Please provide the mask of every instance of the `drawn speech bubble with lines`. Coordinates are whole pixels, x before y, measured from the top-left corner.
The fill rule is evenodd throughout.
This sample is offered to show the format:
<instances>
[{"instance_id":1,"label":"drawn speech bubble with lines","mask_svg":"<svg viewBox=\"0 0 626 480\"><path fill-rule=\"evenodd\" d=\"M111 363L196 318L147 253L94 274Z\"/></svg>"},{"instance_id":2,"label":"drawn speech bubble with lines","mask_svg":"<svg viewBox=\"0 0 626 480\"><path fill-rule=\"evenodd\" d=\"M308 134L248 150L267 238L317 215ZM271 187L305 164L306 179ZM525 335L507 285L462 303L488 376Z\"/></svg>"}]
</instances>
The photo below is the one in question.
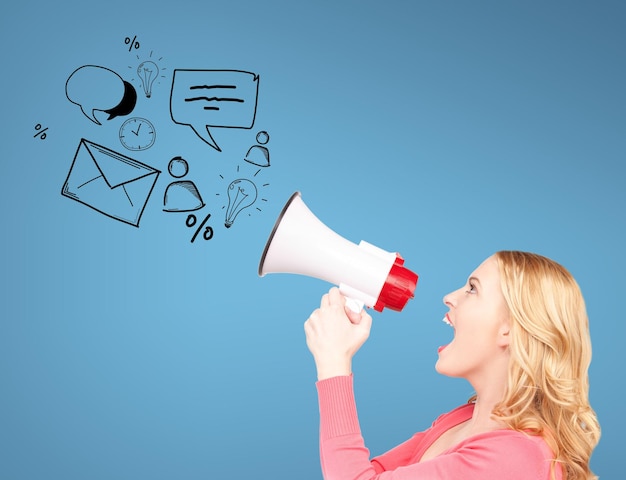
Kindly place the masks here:
<instances>
[{"instance_id":1,"label":"drawn speech bubble with lines","mask_svg":"<svg viewBox=\"0 0 626 480\"><path fill-rule=\"evenodd\" d=\"M256 113L258 93L259 76L255 73L237 70L194 70L176 69L173 74L172 87L170 98L170 114L175 123L190 126L197 136L217 150L221 151L211 134L209 127L251 129L254 124Z\"/></svg>"}]
</instances>

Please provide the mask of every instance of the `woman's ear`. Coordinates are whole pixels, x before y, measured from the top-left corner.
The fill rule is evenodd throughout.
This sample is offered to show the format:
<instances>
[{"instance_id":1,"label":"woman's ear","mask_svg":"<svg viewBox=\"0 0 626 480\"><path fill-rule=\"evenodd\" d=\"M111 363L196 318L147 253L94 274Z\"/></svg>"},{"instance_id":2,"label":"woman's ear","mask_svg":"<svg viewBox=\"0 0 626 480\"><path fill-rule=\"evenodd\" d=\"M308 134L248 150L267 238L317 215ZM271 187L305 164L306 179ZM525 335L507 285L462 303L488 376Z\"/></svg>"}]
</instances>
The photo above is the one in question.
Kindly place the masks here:
<instances>
[{"instance_id":1,"label":"woman's ear","mask_svg":"<svg viewBox=\"0 0 626 480\"><path fill-rule=\"evenodd\" d=\"M500 334L498 338L498 342L499 346L504 347L508 347L510 344L510 331L508 330L506 331L500 332Z\"/></svg>"},{"instance_id":2,"label":"woman's ear","mask_svg":"<svg viewBox=\"0 0 626 480\"><path fill-rule=\"evenodd\" d=\"M510 334L511 330L510 319L506 319L502 324L498 332L498 346L504 347L508 347L511 341Z\"/></svg>"}]
</instances>

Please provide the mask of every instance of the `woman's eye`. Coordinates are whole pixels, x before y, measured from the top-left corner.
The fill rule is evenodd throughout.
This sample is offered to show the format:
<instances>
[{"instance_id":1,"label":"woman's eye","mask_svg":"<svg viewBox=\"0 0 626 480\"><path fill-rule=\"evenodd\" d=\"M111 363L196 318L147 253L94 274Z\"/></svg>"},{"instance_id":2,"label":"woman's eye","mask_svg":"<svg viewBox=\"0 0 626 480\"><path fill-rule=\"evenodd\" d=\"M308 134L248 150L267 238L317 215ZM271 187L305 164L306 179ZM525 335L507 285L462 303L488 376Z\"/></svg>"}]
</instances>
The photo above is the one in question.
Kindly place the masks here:
<instances>
[{"instance_id":1,"label":"woman's eye","mask_svg":"<svg viewBox=\"0 0 626 480\"><path fill-rule=\"evenodd\" d=\"M465 293L476 293L475 287L473 283L469 283L469 289L465 291L467 292Z\"/></svg>"}]
</instances>

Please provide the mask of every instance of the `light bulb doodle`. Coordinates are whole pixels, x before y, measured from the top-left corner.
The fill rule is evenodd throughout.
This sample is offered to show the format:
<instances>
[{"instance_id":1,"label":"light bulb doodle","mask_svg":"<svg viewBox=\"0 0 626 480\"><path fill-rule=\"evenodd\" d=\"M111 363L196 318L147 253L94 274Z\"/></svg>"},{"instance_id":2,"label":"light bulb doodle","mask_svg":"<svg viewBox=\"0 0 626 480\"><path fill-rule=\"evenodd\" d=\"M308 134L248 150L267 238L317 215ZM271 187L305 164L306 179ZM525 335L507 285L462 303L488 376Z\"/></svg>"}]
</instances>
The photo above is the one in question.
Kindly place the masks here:
<instances>
[{"instance_id":1,"label":"light bulb doodle","mask_svg":"<svg viewBox=\"0 0 626 480\"><path fill-rule=\"evenodd\" d=\"M226 212L225 217L225 227L230 228L239 213L244 210L249 218L256 211L261 212L263 206L268 200L266 197L265 190L270 184L266 182L257 181L257 177L261 172L268 171L259 167L253 174L246 173L246 168L241 169L241 166L246 166L247 164L236 165L236 174L232 176L219 175L220 180L224 182L222 187L214 194L218 197L222 197L222 193L226 190L228 201L224 200L221 208ZM238 203L234 199L238 193L256 197L255 200L248 198L249 203L247 207L243 207L243 203L240 204L237 212L235 213L232 203ZM237 187L243 187L244 191L240 193ZM226 184L232 178L238 179Z\"/></svg>"},{"instance_id":2,"label":"light bulb doodle","mask_svg":"<svg viewBox=\"0 0 626 480\"><path fill-rule=\"evenodd\" d=\"M141 60L138 54L136 55L139 65L128 65L128 68L133 71L133 77L130 79L134 82L137 82L135 75L139 78L144 93L147 98L151 98L153 91L153 87L155 83L161 84L161 79L166 77L163 73L168 69L160 63L164 57L153 58L153 51L150 51L148 58L149 59Z\"/></svg>"},{"instance_id":3,"label":"light bulb doodle","mask_svg":"<svg viewBox=\"0 0 626 480\"><path fill-rule=\"evenodd\" d=\"M225 217L225 227L230 228L233 224L237 216L241 211L250 206L253 205L257 198L257 189L254 183L246 179L238 179L231 182L227 188L227 192L229 201Z\"/></svg>"},{"instance_id":4,"label":"light bulb doodle","mask_svg":"<svg viewBox=\"0 0 626 480\"><path fill-rule=\"evenodd\" d=\"M137 67L137 73L141 80L144 92L147 98L151 98L153 84L159 74L159 69L155 62L149 61L144 61Z\"/></svg>"}]
</instances>

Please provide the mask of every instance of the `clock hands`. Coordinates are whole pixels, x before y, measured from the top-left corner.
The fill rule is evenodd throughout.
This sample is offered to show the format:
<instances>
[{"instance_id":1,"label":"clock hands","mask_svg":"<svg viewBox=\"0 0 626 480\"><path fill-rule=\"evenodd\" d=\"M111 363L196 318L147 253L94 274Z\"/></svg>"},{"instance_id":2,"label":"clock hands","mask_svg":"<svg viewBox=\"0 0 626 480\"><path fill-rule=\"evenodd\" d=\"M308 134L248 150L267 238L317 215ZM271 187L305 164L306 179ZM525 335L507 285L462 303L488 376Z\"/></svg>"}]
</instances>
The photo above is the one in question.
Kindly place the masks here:
<instances>
[{"instance_id":1,"label":"clock hands","mask_svg":"<svg viewBox=\"0 0 626 480\"><path fill-rule=\"evenodd\" d=\"M128 150L139 151L149 148L154 144L156 134L155 129L149 120L137 117L133 117L125 121L120 128L119 134L119 138L121 142ZM130 136L128 132L132 132L135 136ZM142 129L141 130L142 125L146 126Z\"/></svg>"}]
</instances>

